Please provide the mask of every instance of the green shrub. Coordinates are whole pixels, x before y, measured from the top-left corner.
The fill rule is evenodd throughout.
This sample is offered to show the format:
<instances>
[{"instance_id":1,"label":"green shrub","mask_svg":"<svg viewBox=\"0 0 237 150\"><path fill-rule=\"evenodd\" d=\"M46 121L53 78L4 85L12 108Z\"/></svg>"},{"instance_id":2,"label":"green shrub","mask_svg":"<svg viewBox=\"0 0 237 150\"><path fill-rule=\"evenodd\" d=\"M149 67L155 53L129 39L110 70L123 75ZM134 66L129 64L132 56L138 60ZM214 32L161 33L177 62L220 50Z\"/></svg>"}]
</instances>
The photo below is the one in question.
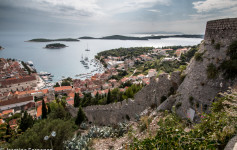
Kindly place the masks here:
<instances>
[{"instance_id":1,"label":"green shrub","mask_svg":"<svg viewBox=\"0 0 237 150\"><path fill-rule=\"evenodd\" d=\"M75 130L73 128L74 124L70 121L68 121L57 119L53 120L49 119L45 119L40 121L33 125L33 127L28 129L21 135L15 140L11 143L9 148L26 149L30 148L35 149L49 149L53 147L53 149L62 150L64 149L64 141L70 138ZM50 137L50 139L46 141L44 139L45 136L49 136L52 132L53 131L57 132L55 137ZM52 139L52 143L50 142Z\"/></svg>"},{"instance_id":2,"label":"green shrub","mask_svg":"<svg viewBox=\"0 0 237 150\"><path fill-rule=\"evenodd\" d=\"M169 91L168 96L176 94L175 93L175 88L173 87L171 87Z\"/></svg>"},{"instance_id":3,"label":"green shrub","mask_svg":"<svg viewBox=\"0 0 237 150\"><path fill-rule=\"evenodd\" d=\"M227 79L234 79L237 75L237 41L234 41L229 47L227 52L227 56L231 57L230 58L230 59L223 62L220 67L224 72L224 77Z\"/></svg>"},{"instance_id":4,"label":"green shrub","mask_svg":"<svg viewBox=\"0 0 237 150\"><path fill-rule=\"evenodd\" d=\"M220 50L221 44L219 43L218 42L215 46L216 51L217 50Z\"/></svg>"},{"instance_id":5,"label":"green shrub","mask_svg":"<svg viewBox=\"0 0 237 150\"><path fill-rule=\"evenodd\" d=\"M163 103L167 98L167 97L163 95L160 100L160 103Z\"/></svg>"},{"instance_id":6,"label":"green shrub","mask_svg":"<svg viewBox=\"0 0 237 150\"><path fill-rule=\"evenodd\" d=\"M205 112L207 110L208 106L206 103L203 108Z\"/></svg>"},{"instance_id":7,"label":"green shrub","mask_svg":"<svg viewBox=\"0 0 237 150\"><path fill-rule=\"evenodd\" d=\"M218 71L216 67L212 62L211 65L210 63L207 67L207 71L206 69L207 73L208 80L209 79L213 79L217 77L218 73Z\"/></svg>"},{"instance_id":8,"label":"green shrub","mask_svg":"<svg viewBox=\"0 0 237 150\"><path fill-rule=\"evenodd\" d=\"M199 108L199 104L200 103L196 102L196 108Z\"/></svg>"},{"instance_id":9,"label":"green shrub","mask_svg":"<svg viewBox=\"0 0 237 150\"><path fill-rule=\"evenodd\" d=\"M129 122L130 118L129 115L126 114L126 118Z\"/></svg>"},{"instance_id":10,"label":"green shrub","mask_svg":"<svg viewBox=\"0 0 237 150\"><path fill-rule=\"evenodd\" d=\"M142 116L141 119L141 121L139 125L139 132L142 132L147 129L149 125L151 122L151 118L150 118L147 116Z\"/></svg>"},{"instance_id":11,"label":"green shrub","mask_svg":"<svg viewBox=\"0 0 237 150\"><path fill-rule=\"evenodd\" d=\"M177 109L182 106L182 102L178 102L175 107Z\"/></svg>"},{"instance_id":12,"label":"green shrub","mask_svg":"<svg viewBox=\"0 0 237 150\"><path fill-rule=\"evenodd\" d=\"M189 100L190 104L193 105L193 100L195 99L191 96L190 95Z\"/></svg>"},{"instance_id":13,"label":"green shrub","mask_svg":"<svg viewBox=\"0 0 237 150\"><path fill-rule=\"evenodd\" d=\"M202 57L204 53L200 53L198 52L196 53L195 53L194 57L196 61L203 61L203 58Z\"/></svg>"},{"instance_id":14,"label":"green shrub","mask_svg":"<svg viewBox=\"0 0 237 150\"><path fill-rule=\"evenodd\" d=\"M214 44L216 42L214 41L216 40L212 39L211 44Z\"/></svg>"},{"instance_id":15,"label":"green shrub","mask_svg":"<svg viewBox=\"0 0 237 150\"><path fill-rule=\"evenodd\" d=\"M157 104L153 103L150 105L151 109L153 109L157 108Z\"/></svg>"},{"instance_id":16,"label":"green shrub","mask_svg":"<svg viewBox=\"0 0 237 150\"><path fill-rule=\"evenodd\" d=\"M181 82L181 84L184 80L186 76L185 74L182 74L180 78Z\"/></svg>"}]
</instances>

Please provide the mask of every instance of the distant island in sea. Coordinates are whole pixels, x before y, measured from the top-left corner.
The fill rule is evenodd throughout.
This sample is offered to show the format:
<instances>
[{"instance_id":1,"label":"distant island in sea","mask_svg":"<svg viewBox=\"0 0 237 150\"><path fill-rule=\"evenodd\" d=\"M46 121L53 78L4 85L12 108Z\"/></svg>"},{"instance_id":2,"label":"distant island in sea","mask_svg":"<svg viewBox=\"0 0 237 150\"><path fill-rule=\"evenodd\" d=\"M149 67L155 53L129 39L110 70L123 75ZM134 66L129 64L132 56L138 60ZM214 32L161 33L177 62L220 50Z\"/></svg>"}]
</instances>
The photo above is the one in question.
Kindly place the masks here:
<instances>
[{"instance_id":1,"label":"distant island in sea","mask_svg":"<svg viewBox=\"0 0 237 150\"><path fill-rule=\"evenodd\" d=\"M99 38L98 38L87 36L80 37L79 39L103 39L110 40L108 39L115 40L144 40L155 39L170 38L202 38L205 36L201 35L195 35L187 34L184 34L180 35L166 35L156 36L150 35L152 36L136 37L129 36L117 35L107 36Z\"/></svg>"},{"instance_id":2,"label":"distant island in sea","mask_svg":"<svg viewBox=\"0 0 237 150\"><path fill-rule=\"evenodd\" d=\"M4 49L1 45L0 47L0 50Z\"/></svg>"},{"instance_id":3,"label":"distant island in sea","mask_svg":"<svg viewBox=\"0 0 237 150\"><path fill-rule=\"evenodd\" d=\"M39 38L35 38L37 39L33 39L26 42L48 42L61 41L72 42L70 41L75 42L80 41L80 40L72 38L67 38L55 39L51 39Z\"/></svg>"},{"instance_id":4,"label":"distant island in sea","mask_svg":"<svg viewBox=\"0 0 237 150\"><path fill-rule=\"evenodd\" d=\"M68 47L66 45L59 43L54 43L50 44L47 44L45 48L50 49L58 49Z\"/></svg>"}]
</instances>

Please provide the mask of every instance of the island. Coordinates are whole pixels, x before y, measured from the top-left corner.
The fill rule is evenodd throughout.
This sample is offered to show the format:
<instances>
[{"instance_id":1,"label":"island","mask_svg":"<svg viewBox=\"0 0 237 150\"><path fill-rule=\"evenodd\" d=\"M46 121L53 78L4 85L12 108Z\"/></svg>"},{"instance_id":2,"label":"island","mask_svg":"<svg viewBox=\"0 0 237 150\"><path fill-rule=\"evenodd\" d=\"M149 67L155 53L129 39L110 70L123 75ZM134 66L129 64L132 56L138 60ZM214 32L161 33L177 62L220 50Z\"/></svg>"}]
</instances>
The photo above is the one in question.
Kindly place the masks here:
<instances>
[{"instance_id":1,"label":"island","mask_svg":"<svg viewBox=\"0 0 237 150\"><path fill-rule=\"evenodd\" d=\"M195 35L189 34L191 35L187 34L182 34L180 35L165 35L153 36L155 35L140 37L127 36L119 35L106 36L104 37L98 38L87 36L80 37L79 39L99 39L114 40L144 40L155 39L170 38L202 38L205 36L201 35Z\"/></svg>"},{"instance_id":2,"label":"island","mask_svg":"<svg viewBox=\"0 0 237 150\"><path fill-rule=\"evenodd\" d=\"M4 49L1 45L0 47L0 50Z\"/></svg>"},{"instance_id":3,"label":"island","mask_svg":"<svg viewBox=\"0 0 237 150\"><path fill-rule=\"evenodd\" d=\"M50 49L58 49L68 47L66 45L59 43L54 43L50 44L47 44L45 48Z\"/></svg>"},{"instance_id":4,"label":"island","mask_svg":"<svg viewBox=\"0 0 237 150\"><path fill-rule=\"evenodd\" d=\"M36 38L38 39L34 39L27 41L30 42L49 42L60 41L73 42L77 42L81 40L71 38L67 38L57 39L50 39L40 38Z\"/></svg>"}]
</instances>

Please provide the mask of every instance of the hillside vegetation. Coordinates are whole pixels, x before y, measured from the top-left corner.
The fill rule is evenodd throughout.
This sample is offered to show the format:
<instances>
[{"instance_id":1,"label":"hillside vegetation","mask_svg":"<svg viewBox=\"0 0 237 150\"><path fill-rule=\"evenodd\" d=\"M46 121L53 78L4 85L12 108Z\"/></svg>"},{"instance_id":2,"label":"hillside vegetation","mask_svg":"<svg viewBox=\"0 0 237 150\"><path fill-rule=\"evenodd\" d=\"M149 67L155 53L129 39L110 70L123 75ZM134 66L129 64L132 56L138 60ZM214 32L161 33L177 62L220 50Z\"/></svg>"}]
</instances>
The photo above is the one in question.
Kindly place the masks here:
<instances>
[{"instance_id":1,"label":"hillside vegetation","mask_svg":"<svg viewBox=\"0 0 237 150\"><path fill-rule=\"evenodd\" d=\"M171 112L165 111L162 115L161 119L156 123L159 127L154 137L150 137L140 140L135 137L130 147L132 149L141 149L145 150L158 149L223 149L227 143L237 132L237 112L236 108L237 104L237 93L236 89L223 94L221 98L218 98L216 102L213 103L211 109L211 113L207 114L200 112L199 111L199 115L201 119L200 123L196 124L192 124L189 120L183 120L176 115L175 110L175 106ZM146 130L149 132L149 129Z\"/></svg>"}]
</instances>

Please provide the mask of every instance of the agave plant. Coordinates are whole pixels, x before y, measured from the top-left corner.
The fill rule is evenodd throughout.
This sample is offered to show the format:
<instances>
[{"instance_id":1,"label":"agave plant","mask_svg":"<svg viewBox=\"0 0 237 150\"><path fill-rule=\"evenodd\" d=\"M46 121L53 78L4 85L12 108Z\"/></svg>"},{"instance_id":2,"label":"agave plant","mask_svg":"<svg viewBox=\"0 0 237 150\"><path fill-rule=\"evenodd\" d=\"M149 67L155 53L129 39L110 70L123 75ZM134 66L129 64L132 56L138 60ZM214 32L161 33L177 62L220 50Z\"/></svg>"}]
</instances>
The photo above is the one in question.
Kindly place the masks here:
<instances>
[{"instance_id":1,"label":"agave plant","mask_svg":"<svg viewBox=\"0 0 237 150\"><path fill-rule=\"evenodd\" d=\"M65 148L68 150L84 150L88 149L88 145L91 139L96 138L107 138L121 136L126 132L128 128L127 129L128 125L125 123L119 123L118 126L119 127L115 129L111 127L106 127L108 126L102 127L92 126L89 130L86 135L78 135L80 136L74 135L74 137L72 139L65 142ZM86 127L86 125L82 125L85 127Z\"/></svg>"}]
</instances>

